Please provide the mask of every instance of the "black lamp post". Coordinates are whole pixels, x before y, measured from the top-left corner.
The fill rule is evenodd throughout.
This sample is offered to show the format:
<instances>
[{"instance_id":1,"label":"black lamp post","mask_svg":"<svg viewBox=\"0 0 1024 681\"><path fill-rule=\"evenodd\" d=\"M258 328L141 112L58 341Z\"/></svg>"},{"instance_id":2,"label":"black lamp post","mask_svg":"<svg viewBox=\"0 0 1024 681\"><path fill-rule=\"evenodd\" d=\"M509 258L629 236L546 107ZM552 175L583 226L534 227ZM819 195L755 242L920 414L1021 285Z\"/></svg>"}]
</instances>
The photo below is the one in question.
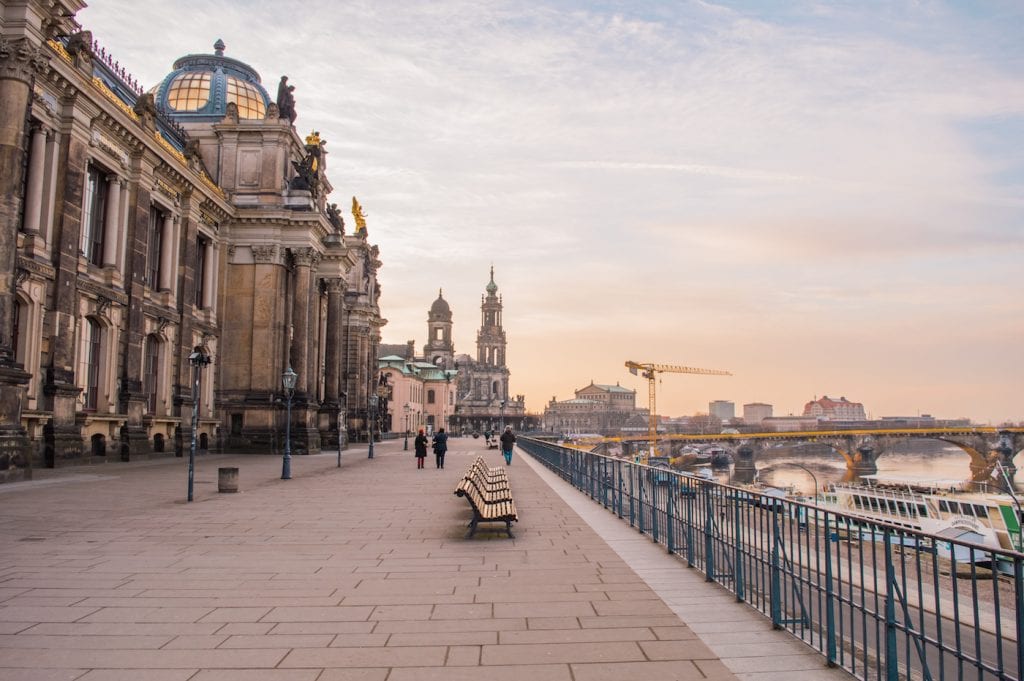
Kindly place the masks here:
<instances>
[{"instance_id":1,"label":"black lamp post","mask_svg":"<svg viewBox=\"0 0 1024 681\"><path fill-rule=\"evenodd\" d=\"M376 415L378 400L379 399L377 395L371 395L369 399L369 404L367 424L368 436L368 458L370 459L374 458L374 442L373 427L376 419Z\"/></svg>"},{"instance_id":2,"label":"black lamp post","mask_svg":"<svg viewBox=\"0 0 1024 681\"><path fill-rule=\"evenodd\" d=\"M403 450L407 451L408 449L409 425L409 421L411 409L410 405L408 403L404 405L405 425L405 433Z\"/></svg>"},{"instance_id":3,"label":"black lamp post","mask_svg":"<svg viewBox=\"0 0 1024 681\"><path fill-rule=\"evenodd\" d=\"M505 427L504 420L504 411L506 403L506 400L501 400L499 405L500 417L500 431L504 432Z\"/></svg>"},{"instance_id":4,"label":"black lamp post","mask_svg":"<svg viewBox=\"0 0 1024 681\"><path fill-rule=\"evenodd\" d=\"M282 375L282 385L286 395L287 410L286 423L286 433L285 446L282 465L282 474L281 478L286 480L291 479L291 450L290 435L291 413L292 399L297 379L297 375L289 365Z\"/></svg>"},{"instance_id":5,"label":"black lamp post","mask_svg":"<svg viewBox=\"0 0 1024 681\"><path fill-rule=\"evenodd\" d=\"M341 455L343 444L344 431L343 429L346 417L346 411L345 404L347 401L347 394L343 391L340 395L339 406L337 417L337 435L338 439L337 448L337 467L341 467Z\"/></svg>"},{"instance_id":6,"label":"black lamp post","mask_svg":"<svg viewBox=\"0 0 1024 681\"><path fill-rule=\"evenodd\" d=\"M187 502L193 502L194 476L194 463L196 448L200 399L200 387L201 369L210 364L211 359L201 346L195 346L193 351L187 359L193 368L193 388L192 392L193 404L191 423L191 438L188 471Z\"/></svg>"}]
</instances>

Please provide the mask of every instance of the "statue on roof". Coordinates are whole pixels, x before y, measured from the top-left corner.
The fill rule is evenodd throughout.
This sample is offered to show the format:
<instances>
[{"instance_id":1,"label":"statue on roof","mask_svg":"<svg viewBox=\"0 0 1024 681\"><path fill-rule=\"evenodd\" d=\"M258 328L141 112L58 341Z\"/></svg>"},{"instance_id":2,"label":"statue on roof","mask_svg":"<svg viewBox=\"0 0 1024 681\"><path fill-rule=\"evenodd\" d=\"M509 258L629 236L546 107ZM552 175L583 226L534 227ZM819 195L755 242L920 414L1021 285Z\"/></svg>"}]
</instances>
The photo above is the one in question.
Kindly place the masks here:
<instances>
[{"instance_id":1,"label":"statue on roof","mask_svg":"<svg viewBox=\"0 0 1024 681\"><path fill-rule=\"evenodd\" d=\"M367 229L365 219L367 217L355 196L352 197L352 212L356 225L355 233L358 234L361 232L366 235Z\"/></svg>"},{"instance_id":2,"label":"statue on roof","mask_svg":"<svg viewBox=\"0 0 1024 681\"><path fill-rule=\"evenodd\" d=\"M297 115L295 109L295 99L293 94L295 87L288 84L288 76L282 76L279 84L276 103L278 108L278 115L280 119L286 119L293 124Z\"/></svg>"},{"instance_id":3,"label":"statue on roof","mask_svg":"<svg viewBox=\"0 0 1024 681\"><path fill-rule=\"evenodd\" d=\"M344 235L344 221L337 203L331 203L326 206L326 212L328 220L332 226L336 229L338 233Z\"/></svg>"}]
</instances>

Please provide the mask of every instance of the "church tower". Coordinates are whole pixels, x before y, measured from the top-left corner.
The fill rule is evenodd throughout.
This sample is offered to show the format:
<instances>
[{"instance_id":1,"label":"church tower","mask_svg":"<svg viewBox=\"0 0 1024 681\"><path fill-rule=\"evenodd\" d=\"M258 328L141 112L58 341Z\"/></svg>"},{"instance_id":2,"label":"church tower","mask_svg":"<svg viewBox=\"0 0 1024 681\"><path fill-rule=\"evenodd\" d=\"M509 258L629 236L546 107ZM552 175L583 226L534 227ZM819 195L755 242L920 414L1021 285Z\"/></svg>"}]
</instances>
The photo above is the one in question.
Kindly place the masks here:
<instances>
[{"instance_id":1,"label":"church tower","mask_svg":"<svg viewBox=\"0 0 1024 681\"><path fill-rule=\"evenodd\" d=\"M443 299L443 291L439 291L439 297L432 305L428 314L428 341L424 347L424 357L431 363L439 367L450 369L454 367L454 347L452 339L452 313L448 302Z\"/></svg>"},{"instance_id":2,"label":"church tower","mask_svg":"<svg viewBox=\"0 0 1024 681\"><path fill-rule=\"evenodd\" d=\"M505 367L507 341L502 326L502 300L497 294L498 288L494 280L493 265L490 270L490 280L486 287L487 296L482 296L481 313L481 325L477 339L477 362L482 365L492 367L501 368Z\"/></svg>"}]
</instances>

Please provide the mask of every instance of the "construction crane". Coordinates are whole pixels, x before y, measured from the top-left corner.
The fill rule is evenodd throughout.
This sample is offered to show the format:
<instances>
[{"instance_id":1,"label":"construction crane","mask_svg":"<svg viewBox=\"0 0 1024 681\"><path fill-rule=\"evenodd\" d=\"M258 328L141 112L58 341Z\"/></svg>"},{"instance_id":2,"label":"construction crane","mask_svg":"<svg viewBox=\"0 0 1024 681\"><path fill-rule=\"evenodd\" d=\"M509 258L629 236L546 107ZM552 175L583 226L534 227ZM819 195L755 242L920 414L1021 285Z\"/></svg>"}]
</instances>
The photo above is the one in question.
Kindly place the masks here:
<instances>
[{"instance_id":1,"label":"construction crane","mask_svg":"<svg viewBox=\"0 0 1024 681\"><path fill-rule=\"evenodd\" d=\"M656 397L655 383L657 374L662 373L677 373L707 375L732 375L731 372L721 370L697 368L684 366L626 361L625 365L633 375L640 375L648 380L649 390L649 456L653 456L655 452L656 438L657 434Z\"/></svg>"}]
</instances>

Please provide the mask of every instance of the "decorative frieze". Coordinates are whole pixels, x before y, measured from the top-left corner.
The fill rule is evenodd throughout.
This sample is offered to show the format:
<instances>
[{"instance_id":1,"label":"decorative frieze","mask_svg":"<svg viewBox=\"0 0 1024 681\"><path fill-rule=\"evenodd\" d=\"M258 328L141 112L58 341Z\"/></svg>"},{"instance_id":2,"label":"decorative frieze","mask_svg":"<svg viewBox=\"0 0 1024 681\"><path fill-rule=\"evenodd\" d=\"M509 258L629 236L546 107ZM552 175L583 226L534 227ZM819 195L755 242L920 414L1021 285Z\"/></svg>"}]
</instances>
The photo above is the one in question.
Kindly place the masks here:
<instances>
[{"instance_id":1,"label":"decorative frieze","mask_svg":"<svg viewBox=\"0 0 1024 681\"><path fill-rule=\"evenodd\" d=\"M252 245L251 249L254 261L258 264L275 264L279 263L278 246L274 245Z\"/></svg>"},{"instance_id":2,"label":"decorative frieze","mask_svg":"<svg viewBox=\"0 0 1024 681\"><path fill-rule=\"evenodd\" d=\"M19 255L17 258L17 268L26 272L26 273L35 275L41 278L53 280L55 276L55 270L53 266L24 256Z\"/></svg>"},{"instance_id":3,"label":"decorative frieze","mask_svg":"<svg viewBox=\"0 0 1024 681\"><path fill-rule=\"evenodd\" d=\"M0 78L18 80L28 83L32 83L35 75L39 73L45 73L48 66L48 60L46 54L39 48L32 45L27 38L10 41L0 34Z\"/></svg>"}]
</instances>

